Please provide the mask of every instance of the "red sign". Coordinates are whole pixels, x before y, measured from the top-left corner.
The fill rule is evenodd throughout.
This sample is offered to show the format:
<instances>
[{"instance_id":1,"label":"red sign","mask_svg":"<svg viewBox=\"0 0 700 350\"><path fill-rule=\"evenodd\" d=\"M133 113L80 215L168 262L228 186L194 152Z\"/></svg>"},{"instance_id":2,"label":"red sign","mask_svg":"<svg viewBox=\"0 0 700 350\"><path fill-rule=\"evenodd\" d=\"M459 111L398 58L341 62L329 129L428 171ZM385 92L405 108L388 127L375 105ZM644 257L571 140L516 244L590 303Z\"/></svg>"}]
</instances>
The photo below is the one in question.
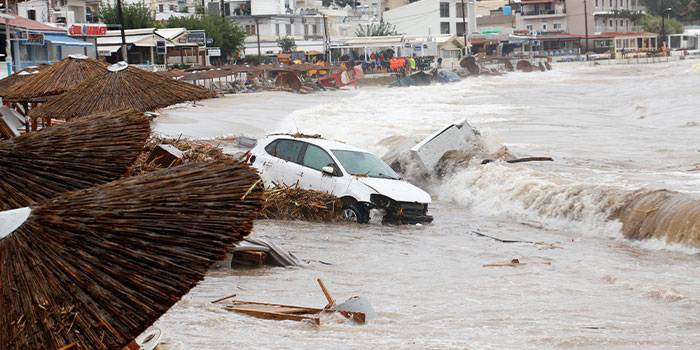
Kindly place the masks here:
<instances>
[{"instance_id":1,"label":"red sign","mask_svg":"<svg viewBox=\"0 0 700 350\"><path fill-rule=\"evenodd\" d=\"M103 24L74 24L69 27L69 35L74 36L102 36L106 35L107 30L107 26Z\"/></svg>"}]
</instances>

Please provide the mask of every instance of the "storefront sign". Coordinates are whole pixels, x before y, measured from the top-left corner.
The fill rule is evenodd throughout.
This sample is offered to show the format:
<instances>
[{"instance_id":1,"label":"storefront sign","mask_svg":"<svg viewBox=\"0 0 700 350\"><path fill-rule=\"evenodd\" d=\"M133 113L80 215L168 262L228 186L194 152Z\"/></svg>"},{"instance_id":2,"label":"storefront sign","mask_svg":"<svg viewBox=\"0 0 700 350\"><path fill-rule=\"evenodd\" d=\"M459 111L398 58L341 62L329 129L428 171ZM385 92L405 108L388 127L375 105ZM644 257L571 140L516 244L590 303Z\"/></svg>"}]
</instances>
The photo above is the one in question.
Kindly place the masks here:
<instances>
[{"instance_id":1,"label":"storefront sign","mask_svg":"<svg viewBox=\"0 0 700 350\"><path fill-rule=\"evenodd\" d=\"M44 34L42 33L29 32L28 34L27 32L27 39L26 37L27 44L42 45L44 44Z\"/></svg>"},{"instance_id":2,"label":"storefront sign","mask_svg":"<svg viewBox=\"0 0 700 350\"><path fill-rule=\"evenodd\" d=\"M220 57L221 55L221 49L217 47L211 48L212 47L208 48L207 47L208 56L211 57Z\"/></svg>"},{"instance_id":3,"label":"storefront sign","mask_svg":"<svg viewBox=\"0 0 700 350\"><path fill-rule=\"evenodd\" d=\"M206 37L205 31L203 30L190 30L189 32L188 30L187 41L190 43L194 43L200 45L204 45Z\"/></svg>"},{"instance_id":4,"label":"storefront sign","mask_svg":"<svg viewBox=\"0 0 700 350\"><path fill-rule=\"evenodd\" d=\"M69 27L69 36L81 36L86 37L102 36L106 35L107 30L107 26L103 24L74 24Z\"/></svg>"}]
</instances>

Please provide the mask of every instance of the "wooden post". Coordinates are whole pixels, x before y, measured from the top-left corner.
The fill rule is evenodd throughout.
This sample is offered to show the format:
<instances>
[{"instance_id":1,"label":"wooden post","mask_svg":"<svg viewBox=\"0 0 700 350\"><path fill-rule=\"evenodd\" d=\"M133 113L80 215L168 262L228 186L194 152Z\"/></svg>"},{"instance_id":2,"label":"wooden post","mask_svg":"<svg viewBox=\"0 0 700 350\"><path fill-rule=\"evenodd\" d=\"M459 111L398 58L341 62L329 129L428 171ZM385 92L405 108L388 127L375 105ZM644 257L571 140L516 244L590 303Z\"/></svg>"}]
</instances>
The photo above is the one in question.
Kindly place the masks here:
<instances>
[{"instance_id":1,"label":"wooden post","mask_svg":"<svg viewBox=\"0 0 700 350\"><path fill-rule=\"evenodd\" d=\"M322 291L328 302L328 304L323 308L326 309L331 309L335 307L336 303L334 299L328 290L323 282L319 277L317 281Z\"/></svg>"}]
</instances>

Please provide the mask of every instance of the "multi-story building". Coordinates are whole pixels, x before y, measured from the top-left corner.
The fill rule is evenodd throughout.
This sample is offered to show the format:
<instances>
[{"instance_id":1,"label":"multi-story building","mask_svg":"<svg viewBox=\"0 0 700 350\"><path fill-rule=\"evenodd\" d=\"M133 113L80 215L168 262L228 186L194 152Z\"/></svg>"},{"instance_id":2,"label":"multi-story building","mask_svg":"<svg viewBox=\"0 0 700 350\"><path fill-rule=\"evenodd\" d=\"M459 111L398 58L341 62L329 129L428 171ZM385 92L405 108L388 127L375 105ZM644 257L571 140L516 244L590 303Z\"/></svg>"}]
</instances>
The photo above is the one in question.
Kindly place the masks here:
<instances>
[{"instance_id":1,"label":"multi-story building","mask_svg":"<svg viewBox=\"0 0 700 350\"><path fill-rule=\"evenodd\" d=\"M468 31L470 29L469 22L468 6L468 1L452 0L419 0L403 6L392 9L383 13L383 20L396 26L397 32L408 35L419 35L426 36L442 34L451 34L464 35L466 22ZM475 25L471 32L476 31ZM461 3L465 4L464 8Z\"/></svg>"},{"instance_id":2,"label":"multi-story building","mask_svg":"<svg viewBox=\"0 0 700 350\"><path fill-rule=\"evenodd\" d=\"M55 23L59 25L66 26L76 23L94 23L99 21L98 15L100 0L30 0L17 3L17 14L23 17L45 23Z\"/></svg>"},{"instance_id":3,"label":"multi-story building","mask_svg":"<svg viewBox=\"0 0 700 350\"><path fill-rule=\"evenodd\" d=\"M594 34L617 32L640 32L642 29L639 23L635 23L635 19L639 17L645 10L640 0L568 0L566 2L569 13L567 15L567 20L569 28L569 32L581 35L586 34L585 22L587 19L588 25L588 31L589 35Z\"/></svg>"},{"instance_id":4,"label":"multi-story building","mask_svg":"<svg viewBox=\"0 0 700 350\"><path fill-rule=\"evenodd\" d=\"M537 33L541 34L555 32L567 32L567 8L565 0L521 0L519 8L516 13L516 28L522 30L526 30L530 33Z\"/></svg>"}]
</instances>

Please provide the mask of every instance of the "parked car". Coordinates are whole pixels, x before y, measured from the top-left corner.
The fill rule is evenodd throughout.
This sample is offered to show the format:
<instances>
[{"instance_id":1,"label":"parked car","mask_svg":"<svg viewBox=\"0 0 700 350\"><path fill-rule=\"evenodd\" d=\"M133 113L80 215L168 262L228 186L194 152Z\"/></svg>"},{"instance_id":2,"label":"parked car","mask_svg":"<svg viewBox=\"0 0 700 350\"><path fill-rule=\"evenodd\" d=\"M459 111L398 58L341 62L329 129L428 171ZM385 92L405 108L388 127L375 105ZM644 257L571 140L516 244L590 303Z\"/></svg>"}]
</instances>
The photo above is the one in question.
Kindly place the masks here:
<instances>
[{"instance_id":1,"label":"parked car","mask_svg":"<svg viewBox=\"0 0 700 350\"><path fill-rule=\"evenodd\" d=\"M281 183L292 186L298 182L302 188L328 192L340 198L343 205L342 215L347 220L366 224L374 214L382 215L384 223L424 223L431 222L433 218L427 214L431 198L429 194L417 187L401 179L386 163L370 152L339 142L317 138L295 137L288 135L272 135L263 139L250 151L246 154L246 161L257 170L266 184Z\"/></svg>"}]
</instances>

